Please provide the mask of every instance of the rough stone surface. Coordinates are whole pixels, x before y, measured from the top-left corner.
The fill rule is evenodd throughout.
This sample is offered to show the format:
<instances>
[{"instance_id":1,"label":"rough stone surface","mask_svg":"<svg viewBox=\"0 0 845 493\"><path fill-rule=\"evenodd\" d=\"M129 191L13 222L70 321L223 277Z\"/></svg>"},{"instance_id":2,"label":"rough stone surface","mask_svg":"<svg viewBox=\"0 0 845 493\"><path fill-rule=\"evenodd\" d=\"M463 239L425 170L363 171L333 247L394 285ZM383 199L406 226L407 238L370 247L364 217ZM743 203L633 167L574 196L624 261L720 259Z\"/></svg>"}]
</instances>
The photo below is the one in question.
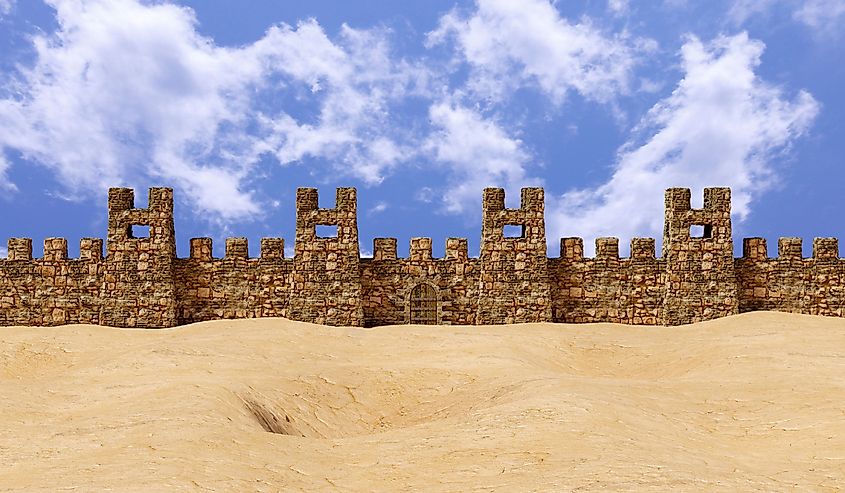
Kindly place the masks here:
<instances>
[{"instance_id":1,"label":"rough stone surface","mask_svg":"<svg viewBox=\"0 0 845 493\"><path fill-rule=\"evenodd\" d=\"M505 191L500 188L486 188L483 194L483 219L479 262L480 272L476 324L535 322L552 322L551 298L546 251L546 242L544 222L544 193L542 188L522 188L520 209L505 209ZM521 235L517 237L504 237L504 226L516 226L521 228Z\"/></svg>"},{"instance_id":2,"label":"rough stone surface","mask_svg":"<svg viewBox=\"0 0 845 493\"><path fill-rule=\"evenodd\" d=\"M118 187L109 191L107 241L90 238L81 239L79 259L69 259L66 239L45 238L43 257L33 260L30 238L10 238L7 259L0 259L0 325L50 325L88 323L127 327L167 327L204 320L277 316L330 325L367 326L435 321L441 324L492 324L534 322L608 322L679 325L755 310L771 310L845 317L845 262L839 256L836 238L815 238L812 258L803 258L800 238L780 238L777 258L769 258L764 238L744 238L742 258L733 258L729 188L705 188L703 208L692 209L689 189L667 189L662 258L657 257L654 238L633 238L630 258L620 258L618 238L598 238L595 258L585 258L581 238L562 238L560 258L547 258L542 188L523 188L520 209L507 209L503 189L489 188L484 191L480 258L468 258L466 238L448 238L444 258L433 258L431 238L411 238L409 258L398 258L396 238L375 238L372 258L359 258L356 189L338 188L334 208L320 208L317 189L298 189L294 258L285 258L283 238L262 238L259 258L249 258L247 238L228 238L224 258L213 258L211 238L191 238L189 258L176 258L172 189L150 188L148 209L135 208L133 190ZM317 237L317 226L336 226L336 237ZM149 226L149 237L133 237L133 226ZM522 234L505 237L505 226L518 226ZM425 313L426 321L415 320L416 313ZM691 235L691 227L698 227L698 237Z\"/></svg>"},{"instance_id":3,"label":"rough stone surface","mask_svg":"<svg viewBox=\"0 0 845 493\"><path fill-rule=\"evenodd\" d=\"M666 290L662 284L665 270L663 261L655 258L655 239L636 238L631 241L632 257L619 259L618 238L600 238L596 240L596 258L584 258L582 238L563 238L561 242L561 258L549 260L553 281L553 308L555 321L573 323L602 321L632 324L658 324L663 322L663 303Z\"/></svg>"},{"instance_id":4,"label":"rough stone surface","mask_svg":"<svg viewBox=\"0 0 845 493\"><path fill-rule=\"evenodd\" d=\"M731 207L730 188L708 188L704 190L704 201L702 209L691 209L690 189L673 188L666 191L665 200L664 250L666 295L664 299L663 315L664 323L670 325L698 322L737 313L738 307L736 275L734 263L730 211ZM699 237L693 237L690 230L694 226L698 226L702 233Z\"/></svg>"}]
</instances>

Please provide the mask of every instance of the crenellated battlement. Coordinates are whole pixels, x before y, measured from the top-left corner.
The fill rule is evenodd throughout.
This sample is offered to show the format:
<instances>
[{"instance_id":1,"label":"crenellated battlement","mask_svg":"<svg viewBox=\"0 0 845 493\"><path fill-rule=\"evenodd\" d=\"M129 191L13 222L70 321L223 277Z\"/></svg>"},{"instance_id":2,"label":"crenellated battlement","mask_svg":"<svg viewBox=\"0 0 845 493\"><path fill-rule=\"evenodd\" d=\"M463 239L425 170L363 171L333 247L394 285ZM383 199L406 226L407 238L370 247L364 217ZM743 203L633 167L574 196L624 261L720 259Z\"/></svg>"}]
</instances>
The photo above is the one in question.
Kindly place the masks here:
<instances>
[{"instance_id":1,"label":"crenellated battlement","mask_svg":"<svg viewBox=\"0 0 845 493\"><path fill-rule=\"evenodd\" d=\"M225 259L230 260L245 260L249 259L248 244L248 239L244 237L231 237L225 239Z\"/></svg>"},{"instance_id":2,"label":"crenellated battlement","mask_svg":"<svg viewBox=\"0 0 845 493\"><path fill-rule=\"evenodd\" d=\"M98 238L82 238L80 241L80 260L99 261L103 260L103 240Z\"/></svg>"},{"instance_id":3,"label":"crenellated battlement","mask_svg":"<svg viewBox=\"0 0 845 493\"><path fill-rule=\"evenodd\" d=\"M416 237L410 239L409 246L409 256L406 258L400 258L397 254L397 246L398 242L396 238L375 238L373 242L373 255L372 260L377 261L394 261L399 260L422 261L432 260L433 261L467 261L469 257L467 239L463 238L447 238L445 245L445 256L440 258L432 256L432 239L427 237Z\"/></svg>"},{"instance_id":4,"label":"crenellated battlement","mask_svg":"<svg viewBox=\"0 0 845 493\"><path fill-rule=\"evenodd\" d=\"M357 197L355 188L337 188L333 207L320 207L317 189L297 189L294 256L286 259L284 237L261 238L259 257L250 257L247 237L226 238L223 258L214 258L212 238L191 238L188 258L176 257L172 189L150 188L147 208L135 207L133 189L113 188L108 193L108 226L106 239L81 238L78 258L69 258L67 238L45 238L41 257L34 258L31 238L9 238L7 259L0 259L0 325L46 325L90 323L127 327L166 327L210 319L278 316L331 325L367 326L404 323L489 324L524 322L606 322L677 325L753 310L774 310L845 317L845 267L836 238L814 238L810 258L803 257L801 238L779 238L777 255L770 258L765 238L743 238L741 257L734 259L729 188L705 188L702 208L692 208L689 188L666 189L663 246L659 256L654 238L631 238L629 256L621 257L618 237L596 238L594 257L585 257L582 237L560 238L560 257L547 258L542 188L522 188L519 208L506 208L503 188L488 188L483 191L480 256L469 258L467 238L447 238L443 257L433 257L431 237L410 238L407 258L397 257L397 238L374 238L372 258L361 258L357 224Z\"/></svg>"},{"instance_id":5,"label":"crenellated battlement","mask_svg":"<svg viewBox=\"0 0 845 493\"><path fill-rule=\"evenodd\" d=\"M64 238L54 238L44 238L43 249L43 256L38 260L51 261L78 260L101 260L102 256L103 240L95 238L84 238L80 240L80 255L78 259L73 259L68 256L68 241ZM19 261L24 260L29 261L33 261L32 239L28 238L10 238L8 241L8 255L6 260L12 260Z\"/></svg>"},{"instance_id":6,"label":"crenellated battlement","mask_svg":"<svg viewBox=\"0 0 845 493\"><path fill-rule=\"evenodd\" d=\"M269 238L265 237L260 239L260 258L263 260L285 259L285 243L283 238Z\"/></svg>"},{"instance_id":7,"label":"crenellated battlement","mask_svg":"<svg viewBox=\"0 0 845 493\"><path fill-rule=\"evenodd\" d=\"M595 246L596 255L592 258L601 260L612 259L623 261L628 260L635 260L639 261L656 259L656 241L652 238L632 238L630 242L630 257L621 257L619 251L619 239L614 237L601 237L596 239ZM579 237L560 238L560 261L580 261L588 259L584 257L583 239Z\"/></svg>"},{"instance_id":8,"label":"crenellated battlement","mask_svg":"<svg viewBox=\"0 0 845 493\"><path fill-rule=\"evenodd\" d=\"M750 261L756 261L765 260L768 258L766 238L754 237L752 238L744 238L743 240L742 259Z\"/></svg>"},{"instance_id":9,"label":"crenellated battlement","mask_svg":"<svg viewBox=\"0 0 845 493\"><path fill-rule=\"evenodd\" d=\"M822 261L834 261L841 260L839 253L839 243L837 238L818 237L813 239L811 257L807 258L803 257L803 242L801 238L793 237L779 237L777 257L770 258L768 254L766 238L743 238L743 251L741 260L748 262L787 261L803 261L807 260Z\"/></svg>"},{"instance_id":10,"label":"crenellated battlement","mask_svg":"<svg viewBox=\"0 0 845 493\"><path fill-rule=\"evenodd\" d=\"M619 239L615 237L601 237L596 239L595 260L619 260Z\"/></svg>"},{"instance_id":11,"label":"crenellated battlement","mask_svg":"<svg viewBox=\"0 0 845 493\"><path fill-rule=\"evenodd\" d=\"M417 237L415 238L411 238L410 243L409 256L409 260L416 261L432 260L432 240L428 237Z\"/></svg>"},{"instance_id":12,"label":"crenellated battlement","mask_svg":"<svg viewBox=\"0 0 845 493\"><path fill-rule=\"evenodd\" d=\"M8 260L13 260L17 261L26 260L32 260L32 238L10 238L8 241Z\"/></svg>"},{"instance_id":13,"label":"crenellated battlement","mask_svg":"<svg viewBox=\"0 0 845 493\"><path fill-rule=\"evenodd\" d=\"M446 260L468 261L468 242L466 238L455 238L454 237L446 239L445 258Z\"/></svg>"},{"instance_id":14,"label":"crenellated battlement","mask_svg":"<svg viewBox=\"0 0 845 493\"><path fill-rule=\"evenodd\" d=\"M838 238L824 238L818 237L814 239L813 244L812 259L819 261L823 261L825 260L834 261L839 259L839 253Z\"/></svg>"},{"instance_id":15,"label":"crenellated battlement","mask_svg":"<svg viewBox=\"0 0 845 493\"><path fill-rule=\"evenodd\" d=\"M802 249L803 251L802 239L794 237L781 237L778 242L778 258L781 260L785 260L798 261L802 260L803 256Z\"/></svg>"},{"instance_id":16,"label":"crenellated battlement","mask_svg":"<svg viewBox=\"0 0 845 493\"><path fill-rule=\"evenodd\" d=\"M375 238L373 244L373 260L378 261L389 261L397 259L397 238Z\"/></svg>"},{"instance_id":17,"label":"crenellated battlement","mask_svg":"<svg viewBox=\"0 0 845 493\"><path fill-rule=\"evenodd\" d=\"M42 260L56 261L67 260L68 258L68 246L66 238L48 238L44 240Z\"/></svg>"},{"instance_id":18,"label":"crenellated battlement","mask_svg":"<svg viewBox=\"0 0 845 493\"><path fill-rule=\"evenodd\" d=\"M192 238L190 241L190 248L189 259L199 261L208 261L212 260L213 239L208 237L204 237L200 238Z\"/></svg>"}]
</instances>

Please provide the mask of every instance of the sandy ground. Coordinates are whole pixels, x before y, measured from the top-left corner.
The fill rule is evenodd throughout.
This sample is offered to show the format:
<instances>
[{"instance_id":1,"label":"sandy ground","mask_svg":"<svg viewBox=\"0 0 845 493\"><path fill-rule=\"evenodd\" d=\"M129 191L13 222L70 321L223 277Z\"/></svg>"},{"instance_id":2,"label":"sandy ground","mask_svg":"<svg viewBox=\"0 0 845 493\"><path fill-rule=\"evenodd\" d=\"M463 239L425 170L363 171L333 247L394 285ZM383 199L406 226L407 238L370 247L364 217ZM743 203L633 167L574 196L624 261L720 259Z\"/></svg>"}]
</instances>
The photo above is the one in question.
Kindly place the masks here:
<instances>
[{"instance_id":1,"label":"sandy ground","mask_svg":"<svg viewBox=\"0 0 845 493\"><path fill-rule=\"evenodd\" d=\"M82 325L51 328L0 328L0 491L622 491L837 491L845 489L845 320L771 313L755 313L684 327L634 327L605 324L474 327L393 326L374 329L329 328L277 319L208 322L169 330L124 330Z\"/></svg>"}]
</instances>

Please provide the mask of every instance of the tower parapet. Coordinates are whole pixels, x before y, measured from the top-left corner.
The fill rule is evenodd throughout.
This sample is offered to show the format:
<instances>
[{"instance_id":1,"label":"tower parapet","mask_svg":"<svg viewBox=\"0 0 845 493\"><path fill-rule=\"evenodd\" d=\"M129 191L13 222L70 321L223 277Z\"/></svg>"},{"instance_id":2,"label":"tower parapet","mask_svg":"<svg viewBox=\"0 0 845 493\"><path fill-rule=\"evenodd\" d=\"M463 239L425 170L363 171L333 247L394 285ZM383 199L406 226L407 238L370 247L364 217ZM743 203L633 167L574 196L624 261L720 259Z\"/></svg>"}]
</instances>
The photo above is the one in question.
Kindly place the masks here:
<instances>
[{"instance_id":1,"label":"tower parapet","mask_svg":"<svg viewBox=\"0 0 845 493\"><path fill-rule=\"evenodd\" d=\"M552 318L547 262L544 214L544 193L542 188L522 188L520 208L512 209L505 208L505 191L501 188L486 188L483 193L482 212L482 230L480 256L480 279L476 324L539 322L550 322ZM518 237L505 237L504 229L507 225L520 227L521 233Z\"/></svg>"},{"instance_id":2,"label":"tower parapet","mask_svg":"<svg viewBox=\"0 0 845 493\"><path fill-rule=\"evenodd\" d=\"M293 319L333 325L359 326L363 324L363 312L361 300L361 285L358 266L360 259L357 222L357 201L355 188L337 188L336 193L336 203L334 208L319 208L318 203L318 191L312 188L298 188L296 198L296 232L294 264L290 287L291 296L288 316ZM317 237L317 226L336 226L336 237Z\"/></svg>"},{"instance_id":3,"label":"tower parapet","mask_svg":"<svg viewBox=\"0 0 845 493\"><path fill-rule=\"evenodd\" d=\"M108 199L108 231L102 290L105 300L101 308L100 324L125 327L170 327L177 323L173 262L176 255L173 210L173 190L169 188L149 188L148 208L134 208L134 190L126 188L110 188ZM148 237L136 237L133 233L133 227L148 227Z\"/></svg>"},{"instance_id":4,"label":"tower parapet","mask_svg":"<svg viewBox=\"0 0 845 493\"><path fill-rule=\"evenodd\" d=\"M684 188L671 188L665 192L665 218L663 252L666 267L665 278L666 288L664 306L665 323L675 325L712 319L738 313L738 299L735 279L731 225L731 201L729 188L705 188L703 209L692 209L690 189ZM691 236L692 227L700 228L700 236Z\"/></svg>"}]
</instances>

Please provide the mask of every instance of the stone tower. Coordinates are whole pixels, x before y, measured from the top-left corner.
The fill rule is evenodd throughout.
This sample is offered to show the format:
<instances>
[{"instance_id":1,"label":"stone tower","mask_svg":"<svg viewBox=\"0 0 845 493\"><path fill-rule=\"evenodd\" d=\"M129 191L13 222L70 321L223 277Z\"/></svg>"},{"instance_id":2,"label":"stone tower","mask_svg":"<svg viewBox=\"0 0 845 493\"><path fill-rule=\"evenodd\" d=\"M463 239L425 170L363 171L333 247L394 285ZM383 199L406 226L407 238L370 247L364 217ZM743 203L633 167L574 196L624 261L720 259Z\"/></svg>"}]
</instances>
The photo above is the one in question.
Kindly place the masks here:
<instances>
[{"instance_id":1,"label":"stone tower","mask_svg":"<svg viewBox=\"0 0 845 493\"><path fill-rule=\"evenodd\" d=\"M127 188L110 188L108 198L108 231L102 290L103 302L100 313L100 324L122 327L170 327L176 324L176 302L174 283L175 235L173 217L173 191L169 188L149 188L148 209L134 208L134 191ZM133 237L133 226L149 226L149 237Z\"/></svg>"},{"instance_id":2,"label":"stone tower","mask_svg":"<svg viewBox=\"0 0 845 493\"><path fill-rule=\"evenodd\" d=\"M291 294L288 315L291 319L338 326L363 326L363 311L361 297L361 284L359 272L359 247L357 223L357 207L356 190L352 188L337 188L335 208L318 208L318 191L313 188L298 188L296 199L296 231L294 265L291 281ZM316 226L336 226L336 237L317 237Z\"/></svg>"},{"instance_id":3,"label":"stone tower","mask_svg":"<svg viewBox=\"0 0 845 493\"><path fill-rule=\"evenodd\" d=\"M690 190L685 188L672 188L665 191L665 217L663 247L663 255L666 265L665 276L664 325L677 325L713 319L738 313L738 302L731 227L731 197L729 188L705 188L703 209L691 209ZM703 232L699 235L691 236L692 226L699 226Z\"/></svg>"},{"instance_id":4,"label":"stone tower","mask_svg":"<svg viewBox=\"0 0 845 493\"><path fill-rule=\"evenodd\" d=\"M552 318L544 219L544 193L542 188L522 188L520 209L505 209L505 191L500 188L486 188L483 193L483 211L480 256L480 277L476 324L540 322L550 322ZM521 228L521 235L514 237L505 237L504 226L517 226Z\"/></svg>"}]
</instances>

